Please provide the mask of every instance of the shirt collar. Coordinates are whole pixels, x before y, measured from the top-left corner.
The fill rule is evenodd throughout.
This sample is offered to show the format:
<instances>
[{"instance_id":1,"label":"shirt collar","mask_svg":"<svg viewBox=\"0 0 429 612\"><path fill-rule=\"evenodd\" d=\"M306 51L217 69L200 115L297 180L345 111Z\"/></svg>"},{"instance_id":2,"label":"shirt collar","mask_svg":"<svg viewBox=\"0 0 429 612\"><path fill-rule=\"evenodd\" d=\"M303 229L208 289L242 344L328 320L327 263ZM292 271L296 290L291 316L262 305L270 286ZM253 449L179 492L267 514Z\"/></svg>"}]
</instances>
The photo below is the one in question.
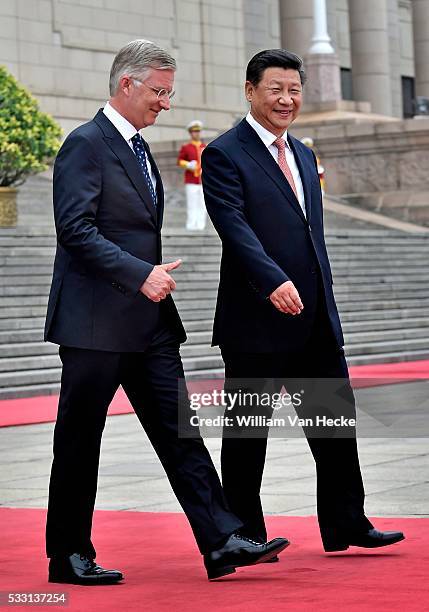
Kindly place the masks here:
<instances>
[{"instance_id":1,"label":"shirt collar","mask_svg":"<svg viewBox=\"0 0 429 612\"><path fill-rule=\"evenodd\" d=\"M126 141L129 142L134 135L138 133L134 126L124 117L108 102L107 102L103 110L104 113Z\"/></svg>"},{"instance_id":2,"label":"shirt collar","mask_svg":"<svg viewBox=\"0 0 429 612\"><path fill-rule=\"evenodd\" d=\"M246 116L246 120L257 133L267 148L272 145L277 138L277 136L272 133L260 124L252 115L250 110ZM287 129L281 138L284 139L287 147L290 148L287 138Z\"/></svg>"}]
</instances>

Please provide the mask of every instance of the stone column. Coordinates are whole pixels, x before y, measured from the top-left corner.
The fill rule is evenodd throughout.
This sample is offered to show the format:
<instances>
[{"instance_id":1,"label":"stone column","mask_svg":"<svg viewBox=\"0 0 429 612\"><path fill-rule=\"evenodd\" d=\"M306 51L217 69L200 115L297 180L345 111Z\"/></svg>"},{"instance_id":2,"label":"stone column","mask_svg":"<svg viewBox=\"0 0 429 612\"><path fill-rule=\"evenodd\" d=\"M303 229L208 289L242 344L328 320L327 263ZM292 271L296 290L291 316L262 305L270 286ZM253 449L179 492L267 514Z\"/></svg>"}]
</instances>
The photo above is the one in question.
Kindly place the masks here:
<instances>
[{"instance_id":1,"label":"stone column","mask_svg":"<svg viewBox=\"0 0 429 612\"><path fill-rule=\"evenodd\" d=\"M309 50L309 54L333 54L334 50L332 46L331 41L327 28L327 15L326 0L313 0L313 33L312 44Z\"/></svg>"},{"instance_id":2,"label":"stone column","mask_svg":"<svg viewBox=\"0 0 429 612\"><path fill-rule=\"evenodd\" d=\"M401 58L400 35L400 28L398 0L388 0L388 18L389 40L390 73L391 81L392 111L393 116L400 118L404 117L403 116L402 89L401 76Z\"/></svg>"},{"instance_id":3,"label":"stone column","mask_svg":"<svg viewBox=\"0 0 429 612\"><path fill-rule=\"evenodd\" d=\"M313 29L313 0L279 0L279 8L281 27L281 46L303 57L307 53L312 35Z\"/></svg>"},{"instance_id":4,"label":"stone column","mask_svg":"<svg viewBox=\"0 0 429 612\"><path fill-rule=\"evenodd\" d=\"M310 104L319 104L327 102L338 102L341 98L340 70L338 57L335 53L327 28L327 17L326 0L313 0L313 36L306 60L305 65L308 76L308 84L306 85L305 98L306 102Z\"/></svg>"},{"instance_id":5,"label":"stone column","mask_svg":"<svg viewBox=\"0 0 429 612\"><path fill-rule=\"evenodd\" d=\"M390 70L388 14L387 0L349 0L349 7L352 63L352 73L354 97L356 101L367 101L371 103L372 112L391 116L393 112L392 105Z\"/></svg>"},{"instance_id":6,"label":"stone column","mask_svg":"<svg viewBox=\"0 0 429 612\"><path fill-rule=\"evenodd\" d=\"M416 96L422 96L429 97L429 4L428 0L412 0L413 29L416 83Z\"/></svg>"}]
</instances>

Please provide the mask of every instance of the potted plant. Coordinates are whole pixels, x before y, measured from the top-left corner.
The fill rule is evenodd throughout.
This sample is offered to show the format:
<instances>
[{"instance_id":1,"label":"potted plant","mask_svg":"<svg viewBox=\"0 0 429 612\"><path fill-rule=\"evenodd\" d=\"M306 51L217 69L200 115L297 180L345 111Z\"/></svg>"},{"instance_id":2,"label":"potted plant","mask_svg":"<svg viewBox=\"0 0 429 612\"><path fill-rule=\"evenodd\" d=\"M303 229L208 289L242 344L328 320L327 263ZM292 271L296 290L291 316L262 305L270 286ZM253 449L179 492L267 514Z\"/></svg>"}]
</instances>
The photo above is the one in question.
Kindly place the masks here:
<instances>
[{"instance_id":1,"label":"potted plant","mask_svg":"<svg viewBox=\"0 0 429 612\"><path fill-rule=\"evenodd\" d=\"M28 176L48 169L48 162L55 156L60 144L61 128L50 115L40 111L37 100L2 66L0 66L0 226L7 227L16 225L17 219L17 208L16 203L17 187L25 181Z\"/></svg>"}]
</instances>

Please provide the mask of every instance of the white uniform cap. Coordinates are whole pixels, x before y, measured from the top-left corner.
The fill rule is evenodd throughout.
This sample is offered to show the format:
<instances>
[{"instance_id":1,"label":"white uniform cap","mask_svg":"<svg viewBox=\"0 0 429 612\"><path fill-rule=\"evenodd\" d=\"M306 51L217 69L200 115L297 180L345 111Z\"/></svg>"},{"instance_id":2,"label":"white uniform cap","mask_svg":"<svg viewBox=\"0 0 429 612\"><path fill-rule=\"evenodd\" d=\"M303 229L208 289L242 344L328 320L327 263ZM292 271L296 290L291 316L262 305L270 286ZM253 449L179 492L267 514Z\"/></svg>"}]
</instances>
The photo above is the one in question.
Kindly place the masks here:
<instances>
[{"instance_id":1,"label":"white uniform cap","mask_svg":"<svg viewBox=\"0 0 429 612\"><path fill-rule=\"evenodd\" d=\"M193 130L202 130L203 126L203 123L199 120L192 120L187 126L188 131Z\"/></svg>"},{"instance_id":2,"label":"white uniform cap","mask_svg":"<svg viewBox=\"0 0 429 612\"><path fill-rule=\"evenodd\" d=\"M302 143L308 147L312 148L314 144L314 142L312 138L310 137L303 137L301 140Z\"/></svg>"}]
</instances>

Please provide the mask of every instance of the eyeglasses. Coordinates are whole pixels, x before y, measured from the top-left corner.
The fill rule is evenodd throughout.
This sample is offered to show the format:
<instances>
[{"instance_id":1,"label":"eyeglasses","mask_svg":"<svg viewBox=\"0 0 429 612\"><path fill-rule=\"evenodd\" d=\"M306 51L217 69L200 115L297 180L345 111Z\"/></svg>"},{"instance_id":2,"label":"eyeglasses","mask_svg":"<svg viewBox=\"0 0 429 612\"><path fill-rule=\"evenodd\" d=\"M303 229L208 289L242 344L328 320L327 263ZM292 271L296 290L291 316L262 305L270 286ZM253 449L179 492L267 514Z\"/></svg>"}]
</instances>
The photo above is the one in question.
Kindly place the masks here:
<instances>
[{"instance_id":1,"label":"eyeglasses","mask_svg":"<svg viewBox=\"0 0 429 612\"><path fill-rule=\"evenodd\" d=\"M133 82L135 81L143 85L147 88L154 92L156 95L158 100L159 100L166 97L170 100L174 97L175 93L175 90L169 91L163 88L156 88L152 86L147 85L147 84L139 79L132 77Z\"/></svg>"}]
</instances>

